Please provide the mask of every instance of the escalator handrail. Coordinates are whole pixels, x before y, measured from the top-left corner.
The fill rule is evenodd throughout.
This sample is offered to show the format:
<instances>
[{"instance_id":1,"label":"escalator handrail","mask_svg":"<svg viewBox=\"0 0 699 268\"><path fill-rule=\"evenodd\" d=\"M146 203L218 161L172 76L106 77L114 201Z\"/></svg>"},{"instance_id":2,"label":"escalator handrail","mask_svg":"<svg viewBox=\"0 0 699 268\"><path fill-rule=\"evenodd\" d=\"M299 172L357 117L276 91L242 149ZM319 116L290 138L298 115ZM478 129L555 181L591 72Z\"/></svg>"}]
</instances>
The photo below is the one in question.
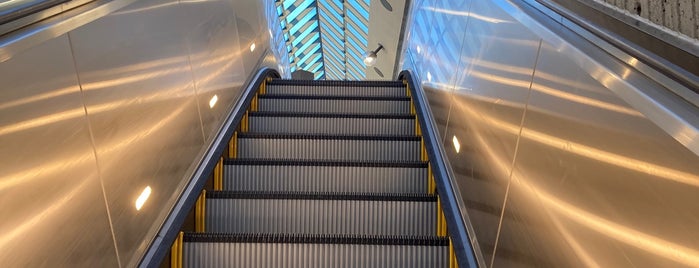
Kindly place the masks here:
<instances>
[{"instance_id":1,"label":"escalator handrail","mask_svg":"<svg viewBox=\"0 0 699 268\"><path fill-rule=\"evenodd\" d=\"M486 267L483 257L477 242L473 228L468 217L462 197L442 146L440 146L439 135L435 125L434 120L421 84L416 81L410 70L402 70L397 79L407 81L413 101L427 152L438 193L440 197L449 235L452 240L455 253L458 262L461 267Z\"/></svg>"},{"instance_id":2,"label":"escalator handrail","mask_svg":"<svg viewBox=\"0 0 699 268\"><path fill-rule=\"evenodd\" d=\"M233 135L235 127L239 125L259 87L268 77L279 78L280 76L276 70L266 67L261 67L247 82L243 92L233 108L226 118L195 170L191 179L184 189L156 236L152 241L148 249L141 260L139 267L146 267L151 268L159 267L160 263L169 252L172 241L174 241L190 210L194 205L207 180L211 174Z\"/></svg>"},{"instance_id":3,"label":"escalator handrail","mask_svg":"<svg viewBox=\"0 0 699 268\"><path fill-rule=\"evenodd\" d=\"M679 84L693 92L699 95L699 81L696 75L674 64L670 61L648 51L641 46L634 44L630 44L617 35L600 28L571 11L564 8L550 0L523 0L523 2L531 8L536 10L544 14L549 14L541 8L545 8L559 15L563 18L589 32L627 54L633 57ZM542 6L538 6L532 3L537 3ZM687 53L691 55L692 51ZM575 32L575 30L568 28ZM682 94L677 95L682 96Z\"/></svg>"}]
</instances>

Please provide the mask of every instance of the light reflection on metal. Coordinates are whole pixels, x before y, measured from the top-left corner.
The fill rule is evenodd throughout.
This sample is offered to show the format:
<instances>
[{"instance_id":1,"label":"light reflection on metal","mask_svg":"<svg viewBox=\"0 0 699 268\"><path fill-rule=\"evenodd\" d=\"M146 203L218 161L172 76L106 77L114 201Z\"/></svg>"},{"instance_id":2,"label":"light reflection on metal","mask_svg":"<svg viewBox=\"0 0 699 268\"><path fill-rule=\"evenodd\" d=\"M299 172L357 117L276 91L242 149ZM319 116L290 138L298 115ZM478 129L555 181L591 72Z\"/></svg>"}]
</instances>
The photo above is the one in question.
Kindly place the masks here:
<instances>
[{"instance_id":1,"label":"light reflection on metal","mask_svg":"<svg viewBox=\"0 0 699 268\"><path fill-rule=\"evenodd\" d=\"M656 177L695 187L699 187L699 177L693 174L677 170L663 166L633 158L617 154L590 146L583 144L574 142L551 135L527 128L521 128L521 137L552 147L591 159L646 174ZM495 127L514 135L519 135L520 131L520 126L503 121L484 114L478 114L478 117L484 124ZM462 110L466 111L465 105L457 104Z\"/></svg>"},{"instance_id":2,"label":"light reflection on metal","mask_svg":"<svg viewBox=\"0 0 699 268\"><path fill-rule=\"evenodd\" d=\"M218 96L216 95L215 95L210 99L209 104L210 108L213 108L216 104L218 100Z\"/></svg>"},{"instance_id":3,"label":"light reflection on metal","mask_svg":"<svg viewBox=\"0 0 699 268\"><path fill-rule=\"evenodd\" d=\"M616 240L658 256L693 267L699 267L699 251L645 233L601 217L564 201L545 191L536 185L532 184L530 180L526 180L513 173L513 182L520 184L522 189L526 190L530 196L542 202L547 208L551 209L568 218L584 226Z\"/></svg>"},{"instance_id":4,"label":"light reflection on metal","mask_svg":"<svg viewBox=\"0 0 699 268\"><path fill-rule=\"evenodd\" d=\"M79 93L79 88L75 86L71 86L69 87L52 90L45 93L34 95L24 98L2 103L0 103L0 110L22 105L29 104L31 103L58 97L75 93Z\"/></svg>"},{"instance_id":5,"label":"light reflection on metal","mask_svg":"<svg viewBox=\"0 0 699 268\"><path fill-rule=\"evenodd\" d=\"M136 210L140 210L148 199L151 194L151 190L152 191L150 186L146 186L135 202L135 204Z\"/></svg>"},{"instance_id":6,"label":"light reflection on metal","mask_svg":"<svg viewBox=\"0 0 699 268\"><path fill-rule=\"evenodd\" d=\"M30 182L43 176L47 176L51 174L57 173L66 168L77 165L91 158L93 154L82 154L43 164L40 169L23 170L14 174L8 174L0 179L0 191L21 184ZM81 108L23 121L12 125L6 126L0 129L0 135L4 135L16 132L30 129L65 120L77 118L85 115L83 109ZM149 128L124 139L117 143L105 145L101 153L106 154L120 149L145 138L178 118L187 106L182 106ZM207 82L224 72L236 61L230 60L241 53L236 53L233 55L229 55L212 60L201 65L206 66L222 62L226 62L226 64L207 76L199 80L201 82ZM119 100L90 107L90 113L98 113L110 111L116 108L126 104L127 100ZM164 63L169 64L173 62L169 60L161 60L148 63L143 63L131 66L137 70L152 68L157 68ZM23 100L21 104L27 104L47 98L57 97L67 93L67 88L65 93L60 89L61 94L48 94L39 98L30 98ZM143 96L140 100L148 102L156 101L164 94L157 94L149 96ZM122 72L126 72L129 68L124 67L120 68ZM120 80L115 78L113 81Z\"/></svg>"},{"instance_id":7,"label":"light reflection on metal","mask_svg":"<svg viewBox=\"0 0 699 268\"><path fill-rule=\"evenodd\" d=\"M532 69L528 67L520 67L513 65L504 64L482 59L477 59L469 57L465 57L461 56L461 62L468 62L474 66L488 69L499 72L504 72L526 76L532 76ZM594 92L598 92L598 90L595 86L566 78L546 72L542 70L537 70L536 73L537 78L540 78L545 80L563 85L567 87Z\"/></svg>"},{"instance_id":8,"label":"light reflection on metal","mask_svg":"<svg viewBox=\"0 0 699 268\"><path fill-rule=\"evenodd\" d=\"M563 99L582 104L607 110L638 117L644 116L639 112L632 109L617 105L594 99L573 94L545 86L535 82L532 86L532 90L538 91L542 93ZM496 82L501 84L514 86L523 88L523 89L528 87L530 82L526 80L517 79L498 76L494 76L491 74L478 71L472 71L470 75L486 80Z\"/></svg>"},{"instance_id":9,"label":"light reflection on metal","mask_svg":"<svg viewBox=\"0 0 699 268\"><path fill-rule=\"evenodd\" d=\"M6 245L25 233L37 230L35 229L36 225L45 224L47 219L52 219L58 216L53 214L64 211L65 206L71 203L71 201L75 202L75 196L85 191L85 187L89 185L90 180L84 179L80 184L72 186L72 190L70 192L63 194L58 200L51 200L50 205L44 209L35 213L30 213L31 218L27 219L22 219L22 224L16 225L9 231L6 230L2 233L0 233L0 248L5 248ZM87 160L92 160L88 158Z\"/></svg>"},{"instance_id":10,"label":"light reflection on metal","mask_svg":"<svg viewBox=\"0 0 699 268\"><path fill-rule=\"evenodd\" d=\"M59 122L65 120L73 119L81 117L85 115L83 107L78 109L74 109L34 118L27 120L22 121L12 124L3 126L0 129L0 136L39 127L50 124Z\"/></svg>"},{"instance_id":11,"label":"light reflection on metal","mask_svg":"<svg viewBox=\"0 0 699 268\"><path fill-rule=\"evenodd\" d=\"M255 42L254 44L253 42L250 46L250 51L253 52L255 50L256 46Z\"/></svg>"},{"instance_id":12,"label":"light reflection on metal","mask_svg":"<svg viewBox=\"0 0 699 268\"><path fill-rule=\"evenodd\" d=\"M439 8L433 7L426 7L423 9L439 13L447 14L449 15L462 16L469 17L486 22L498 24L496 23L513 23L510 21L504 20L491 17L485 16L464 11L459 11Z\"/></svg>"},{"instance_id":13,"label":"light reflection on metal","mask_svg":"<svg viewBox=\"0 0 699 268\"><path fill-rule=\"evenodd\" d=\"M21 184L25 184L40 179L44 176L52 175L66 169L80 164L91 159L93 155L92 153L82 154L73 156L46 163L35 169L22 170L13 174L8 174L0 179L0 191L14 187ZM146 129L134 133L130 136L113 143L104 145L104 148L100 150L100 154L108 154L112 152L117 151L144 139L178 119L184 111L187 106L182 106L172 112L165 118ZM105 108L101 110L112 110Z\"/></svg>"},{"instance_id":14,"label":"light reflection on metal","mask_svg":"<svg viewBox=\"0 0 699 268\"><path fill-rule=\"evenodd\" d=\"M79 109L74 109L48 115L18 122L10 125L6 125L0 128L0 136L5 135L71 119L77 118L85 115L83 108ZM82 90L96 90L103 87L109 87L142 81L170 74L187 71L187 68L179 67L173 67L166 71L141 71L139 75L130 76L127 78L120 78L91 83L85 83ZM67 88L64 90L52 91L52 93L24 99L20 101L1 105L3 109L18 105L30 104L34 102L61 96L78 89L72 88ZM199 82L206 82L225 71L236 61L230 61L241 53L237 53L234 55L230 55L213 60L202 65L206 66L222 62L228 63L201 80ZM107 111L112 109L109 107L116 107L127 104L132 100L120 100L91 107L90 111L91 113ZM159 94L155 94L148 96L142 96L139 100L142 102L149 102L173 97L165 91ZM146 64L140 64L134 67L138 70L145 68L156 68L164 62L173 63L169 59L162 61L156 61ZM129 68L123 67L122 72L126 73Z\"/></svg>"},{"instance_id":15,"label":"light reflection on metal","mask_svg":"<svg viewBox=\"0 0 699 268\"><path fill-rule=\"evenodd\" d=\"M541 204L552 213L563 216L608 237L658 256L680 263L694 267L699 267L699 252L694 249L653 236L604 218L566 202L547 192L514 169L510 180L518 185L518 189L524 190L529 198ZM474 139L478 144L484 154L496 171L503 175L509 172L511 163L495 152L478 132L473 132ZM460 106L461 110L471 115L470 117L485 122L472 122L473 125L486 124L496 127L516 135L519 127L493 118L485 114L479 113L468 106L455 102ZM563 144L557 144L558 148L567 151L568 147ZM647 163L657 168L670 170L667 168ZM699 180L695 176L694 187ZM524 137L525 129L521 131ZM685 173L685 175L694 176L694 175ZM585 259L583 254L580 259ZM566 145L571 143L567 140ZM575 251L577 253L587 253ZM529 134L528 138L533 137ZM659 175L648 173L652 175ZM612 154L607 152L603 153ZM670 171L679 172L674 170Z\"/></svg>"},{"instance_id":16,"label":"light reflection on metal","mask_svg":"<svg viewBox=\"0 0 699 268\"><path fill-rule=\"evenodd\" d=\"M453 136L452 140L454 148L455 148L456 153L459 153L460 151L460 145L459 141L456 136Z\"/></svg>"},{"instance_id":17,"label":"light reflection on metal","mask_svg":"<svg viewBox=\"0 0 699 268\"><path fill-rule=\"evenodd\" d=\"M637 67L638 62L639 63L638 59L634 58L631 58L627 63L632 66L635 67Z\"/></svg>"}]
</instances>

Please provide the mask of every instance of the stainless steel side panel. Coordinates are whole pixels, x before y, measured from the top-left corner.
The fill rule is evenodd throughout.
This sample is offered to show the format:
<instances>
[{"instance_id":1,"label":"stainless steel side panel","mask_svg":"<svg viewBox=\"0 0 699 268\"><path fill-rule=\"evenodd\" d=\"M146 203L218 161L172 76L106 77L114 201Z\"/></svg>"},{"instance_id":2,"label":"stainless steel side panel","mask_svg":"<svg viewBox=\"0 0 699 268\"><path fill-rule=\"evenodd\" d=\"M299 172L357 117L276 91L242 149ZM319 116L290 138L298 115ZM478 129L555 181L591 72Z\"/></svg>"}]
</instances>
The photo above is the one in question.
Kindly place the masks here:
<instances>
[{"instance_id":1,"label":"stainless steel side panel","mask_svg":"<svg viewBox=\"0 0 699 268\"><path fill-rule=\"evenodd\" d=\"M185 33L177 29L186 27L179 18L185 16L175 0L144 0L69 33L73 45L75 61L83 90L88 117L94 137L98 168L103 180L107 202L112 218L117 247L123 264L133 264L149 244L143 238L153 234L159 226L154 224L161 217L162 207L153 204L166 204L179 187L187 170L203 145L204 141L188 59ZM135 208L135 201L146 187L150 187L152 193L148 201L140 211ZM116 60L113 55L120 55Z\"/></svg>"},{"instance_id":2,"label":"stainless steel side panel","mask_svg":"<svg viewBox=\"0 0 699 268\"><path fill-rule=\"evenodd\" d=\"M580 39L556 37L555 33L532 23L532 19L508 1L473 1L468 5L432 0L414 1L403 67L415 70L426 92L452 168L456 176L466 208L487 265L495 267L695 267L699 265L699 204L699 157L688 148L693 143L674 134L692 131L669 130L657 121L658 113L643 114L662 109L641 106L640 96L658 88L630 66L634 66L633 59L623 63L600 51L596 44L569 43ZM691 106L678 101L682 112Z\"/></svg>"},{"instance_id":3,"label":"stainless steel side panel","mask_svg":"<svg viewBox=\"0 0 699 268\"><path fill-rule=\"evenodd\" d=\"M100 180L100 175L95 168L95 158L78 84L71 57L68 38L64 35L17 55L0 65L0 79L2 86L0 93L0 211L0 261L4 267L33 267L66 264L83 267L118 267L118 262Z\"/></svg>"},{"instance_id":4,"label":"stainless steel side panel","mask_svg":"<svg viewBox=\"0 0 699 268\"><path fill-rule=\"evenodd\" d=\"M239 98L242 86L259 66L285 68L288 61L280 46L270 46L270 41L282 38L272 2L216 0L194 1L150 0L114 0L106 3L99 1L81 8L85 13L69 12L0 39L0 51L4 55L0 68L0 213L3 217L0 227L0 262L2 266L135 267L169 212L205 150L232 106ZM151 193L141 208L137 210L136 201L148 186ZM252 52L249 46L253 39L257 46Z\"/></svg>"},{"instance_id":5,"label":"stainless steel side panel","mask_svg":"<svg viewBox=\"0 0 699 268\"><path fill-rule=\"evenodd\" d=\"M243 64L243 58L251 58L248 48L240 45L237 20L237 13L243 11L237 9L234 2L222 0L210 1L203 2L194 0L180 2L185 16L177 20L187 20L184 26L185 40L187 46L198 100L205 138L209 139L217 130L218 126L241 93L241 87L254 66L244 69ZM202 23L206 15L217 19L209 23Z\"/></svg>"}]
</instances>

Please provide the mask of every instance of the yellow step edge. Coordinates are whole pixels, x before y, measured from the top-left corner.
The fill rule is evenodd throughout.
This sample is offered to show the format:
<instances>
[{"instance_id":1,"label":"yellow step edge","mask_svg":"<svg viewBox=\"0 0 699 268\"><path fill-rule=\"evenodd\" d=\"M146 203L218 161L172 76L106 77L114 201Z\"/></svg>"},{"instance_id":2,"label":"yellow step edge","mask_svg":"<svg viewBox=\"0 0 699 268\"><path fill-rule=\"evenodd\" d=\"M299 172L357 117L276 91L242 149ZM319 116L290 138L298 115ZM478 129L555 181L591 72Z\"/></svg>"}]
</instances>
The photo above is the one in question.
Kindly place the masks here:
<instances>
[{"instance_id":1,"label":"yellow step edge","mask_svg":"<svg viewBox=\"0 0 699 268\"><path fill-rule=\"evenodd\" d=\"M196 202L195 211L195 231L198 232L205 232L206 203L206 190L203 190Z\"/></svg>"},{"instance_id":2,"label":"yellow step edge","mask_svg":"<svg viewBox=\"0 0 699 268\"><path fill-rule=\"evenodd\" d=\"M183 266L183 238L184 232L179 232L171 248L171 252L170 267L173 268L182 268Z\"/></svg>"},{"instance_id":3,"label":"yellow step edge","mask_svg":"<svg viewBox=\"0 0 699 268\"><path fill-rule=\"evenodd\" d=\"M224 158L220 157L214 169L214 171L213 186L214 190L219 190L219 191L223 189L223 166Z\"/></svg>"},{"instance_id":4,"label":"yellow step edge","mask_svg":"<svg viewBox=\"0 0 699 268\"><path fill-rule=\"evenodd\" d=\"M239 132L235 131L230 141L229 142L228 154L228 158L232 159L237 158L237 139L238 133Z\"/></svg>"}]
</instances>

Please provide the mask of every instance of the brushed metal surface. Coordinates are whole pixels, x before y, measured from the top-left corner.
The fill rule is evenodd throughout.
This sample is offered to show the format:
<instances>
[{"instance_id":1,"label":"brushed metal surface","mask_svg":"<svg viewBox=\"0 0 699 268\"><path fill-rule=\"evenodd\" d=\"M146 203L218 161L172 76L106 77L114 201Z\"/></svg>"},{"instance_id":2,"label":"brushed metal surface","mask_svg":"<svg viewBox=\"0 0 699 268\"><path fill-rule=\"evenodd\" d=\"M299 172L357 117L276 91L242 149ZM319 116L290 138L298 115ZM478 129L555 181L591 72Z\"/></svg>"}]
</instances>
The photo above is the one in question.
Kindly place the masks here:
<instances>
[{"instance_id":1,"label":"brushed metal surface","mask_svg":"<svg viewBox=\"0 0 699 268\"><path fill-rule=\"evenodd\" d=\"M35 266L100 267L135 266L158 230L213 135L240 94L240 89L259 65L283 69L288 62L281 45L271 49L270 40L282 40L273 4L253 1L217 1L118 0L89 4L0 38L0 67L3 84L0 88L0 146L2 150L0 212L9 219L0 224L5 234L0 235L0 262L11 267ZM151 188L151 196L139 211L134 203L146 186ZM256 39L256 49L251 53L249 43L241 46L242 38L246 43ZM238 14L245 14L246 25L240 26Z\"/></svg>"},{"instance_id":2,"label":"brushed metal surface","mask_svg":"<svg viewBox=\"0 0 699 268\"><path fill-rule=\"evenodd\" d=\"M3 83L0 93L0 214L4 218L0 222L0 261L4 267L36 267L60 264L75 267L116 267L118 263L99 175L95 168L95 160L77 79L72 61L68 38L63 35L17 55L0 65L0 79Z\"/></svg>"},{"instance_id":3,"label":"brushed metal surface","mask_svg":"<svg viewBox=\"0 0 699 268\"><path fill-rule=\"evenodd\" d=\"M185 14L184 19L189 20L185 24L186 42L189 52L189 59L192 69L205 139L210 139L227 114L235 100L239 98L243 84L252 70L243 68L243 57L252 57L246 53L247 47L241 46L239 42L237 19L237 13L244 11L237 9L235 2L222 0L210 1L193 1L181 1L182 8ZM212 18L207 22L207 16Z\"/></svg>"},{"instance_id":4,"label":"brushed metal surface","mask_svg":"<svg viewBox=\"0 0 699 268\"><path fill-rule=\"evenodd\" d=\"M123 265L132 267L139 259L149 242L146 238L154 235L167 210L163 211L159 204L166 204L181 186L186 173L204 143L201 125L197 109L196 98L188 61L185 33L178 28L184 28L183 11L174 0L147 0L138 2L70 33L77 68L84 94L86 108L93 134L99 170L103 180L120 258ZM153 191L142 210L136 210L134 202L148 185Z\"/></svg>"},{"instance_id":5,"label":"brushed metal surface","mask_svg":"<svg viewBox=\"0 0 699 268\"><path fill-rule=\"evenodd\" d=\"M243 65L246 70L254 68L257 64L258 59L263 55L264 46L267 46L270 37L268 33L269 29L266 20L263 6L271 3L265 3L262 1L233 1L236 9L236 22L237 26L241 57L243 58ZM252 47L253 43L255 45L253 50Z\"/></svg>"},{"instance_id":6,"label":"brushed metal surface","mask_svg":"<svg viewBox=\"0 0 699 268\"><path fill-rule=\"evenodd\" d=\"M467 9L444 7L440 10L433 8L434 0L415 1L403 65L418 74L429 100L451 166L455 174L481 249L489 266L499 267L696 267L699 263L699 234L696 230L699 208L695 202L699 180L699 159L694 150L693 106L662 93L662 85L668 85L667 81L650 81L646 66L639 66L631 59L623 63L600 50L609 48L604 44L580 44L583 39L573 33L564 34L562 28L548 29L506 1L476 1ZM446 14L460 14L470 18L466 23L458 20L448 26L438 25L449 22ZM449 39L466 31L460 44L440 45L440 38ZM456 46L462 47L458 54L442 52ZM454 139L460 145L457 153ZM448 29L443 33L433 29Z\"/></svg>"},{"instance_id":7,"label":"brushed metal surface","mask_svg":"<svg viewBox=\"0 0 699 268\"><path fill-rule=\"evenodd\" d=\"M541 261L552 266L574 266L625 267L632 266L669 267L696 266L699 235L694 229L699 220L695 215L699 210L699 205L692 201L699 193L699 158L639 113L629 114L632 109L573 64L551 46L544 46L523 129L513 179L508 209L525 219L538 218L536 227L525 227L513 221L503 220L502 241L537 241L528 245L521 244L513 249L530 256L537 255L544 248L560 249L539 257ZM544 91L536 89L557 88L558 95L569 97L555 100ZM559 81L576 81L565 86L560 86ZM521 213L526 209L539 212Z\"/></svg>"}]
</instances>

